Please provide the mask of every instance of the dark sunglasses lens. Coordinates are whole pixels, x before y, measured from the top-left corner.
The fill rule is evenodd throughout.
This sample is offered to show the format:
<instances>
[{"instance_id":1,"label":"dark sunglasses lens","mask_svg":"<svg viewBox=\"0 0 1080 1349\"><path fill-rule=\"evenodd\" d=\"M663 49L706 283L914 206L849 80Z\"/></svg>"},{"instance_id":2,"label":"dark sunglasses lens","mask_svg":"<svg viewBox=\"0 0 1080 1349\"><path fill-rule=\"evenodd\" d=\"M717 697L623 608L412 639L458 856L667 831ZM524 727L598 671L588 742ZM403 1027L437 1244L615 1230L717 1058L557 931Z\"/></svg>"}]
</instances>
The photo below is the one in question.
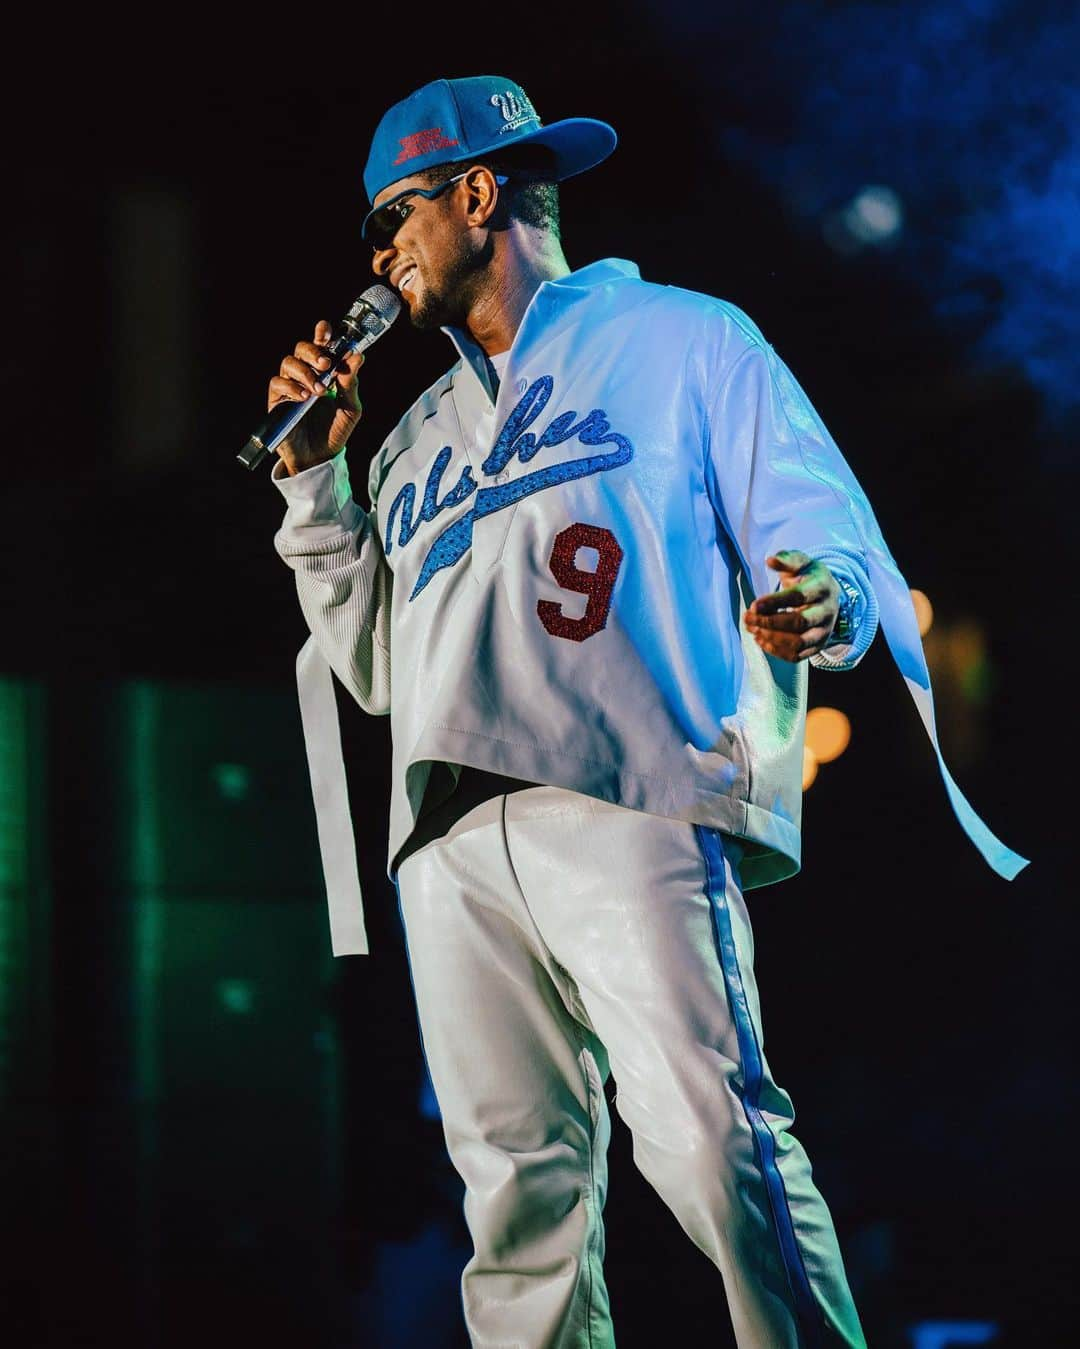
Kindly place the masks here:
<instances>
[{"instance_id":1,"label":"dark sunglasses lens","mask_svg":"<svg viewBox=\"0 0 1080 1349\"><path fill-rule=\"evenodd\" d=\"M366 231L366 239L376 251L388 247L393 237L394 228L390 220L381 213L375 213L369 220Z\"/></svg>"},{"instance_id":2,"label":"dark sunglasses lens","mask_svg":"<svg viewBox=\"0 0 1080 1349\"><path fill-rule=\"evenodd\" d=\"M368 240L376 250L389 248L392 244L394 237L412 210L412 206L403 200L388 204L373 214L367 228L366 235Z\"/></svg>"}]
</instances>

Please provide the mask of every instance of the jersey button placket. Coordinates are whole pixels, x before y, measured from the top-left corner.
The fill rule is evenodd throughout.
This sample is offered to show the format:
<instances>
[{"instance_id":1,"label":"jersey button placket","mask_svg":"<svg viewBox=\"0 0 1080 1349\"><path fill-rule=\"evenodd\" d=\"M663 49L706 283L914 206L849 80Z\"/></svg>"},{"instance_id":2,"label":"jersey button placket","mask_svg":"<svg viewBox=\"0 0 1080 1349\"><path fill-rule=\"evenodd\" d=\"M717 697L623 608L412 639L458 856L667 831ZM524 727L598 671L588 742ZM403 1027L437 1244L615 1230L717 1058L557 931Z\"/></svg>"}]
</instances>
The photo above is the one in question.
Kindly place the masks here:
<instances>
[{"instance_id":1,"label":"jersey button placket","mask_svg":"<svg viewBox=\"0 0 1080 1349\"><path fill-rule=\"evenodd\" d=\"M503 545L508 512L497 511L476 521L473 532L472 547L472 570L477 578L483 577L495 563ZM473 434L473 446L478 463L482 465L492 450L499 421L496 408L488 404L476 419ZM510 474L508 466L495 475L480 474L478 480L481 488L490 488L509 482Z\"/></svg>"}]
</instances>

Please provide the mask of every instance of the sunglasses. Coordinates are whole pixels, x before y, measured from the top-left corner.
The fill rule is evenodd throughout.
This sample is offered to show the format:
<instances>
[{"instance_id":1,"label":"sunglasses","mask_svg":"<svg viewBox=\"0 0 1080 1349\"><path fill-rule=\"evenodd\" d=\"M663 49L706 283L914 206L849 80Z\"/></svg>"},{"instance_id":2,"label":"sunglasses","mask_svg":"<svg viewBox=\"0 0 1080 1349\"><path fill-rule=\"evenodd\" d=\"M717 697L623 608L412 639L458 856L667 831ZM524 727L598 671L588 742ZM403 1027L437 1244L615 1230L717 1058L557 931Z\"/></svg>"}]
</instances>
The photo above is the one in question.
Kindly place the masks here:
<instances>
[{"instance_id":1,"label":"sunglasses","mask_svg":"<svg viewBox=\"0 0 1080 1349\"><path fill-rule=\"evenodd\" d=\"M405 189L378 208L369 213L362 227L362 238L378 251L390 248L398 231L414 210L414 205L406 199L416 196L429 200L433 200L468 175L466 171L433 188L427 189L416 187ZM494 175L498 186L503 186L510 180L504 175Z\"/></svg>"}]
</instances>

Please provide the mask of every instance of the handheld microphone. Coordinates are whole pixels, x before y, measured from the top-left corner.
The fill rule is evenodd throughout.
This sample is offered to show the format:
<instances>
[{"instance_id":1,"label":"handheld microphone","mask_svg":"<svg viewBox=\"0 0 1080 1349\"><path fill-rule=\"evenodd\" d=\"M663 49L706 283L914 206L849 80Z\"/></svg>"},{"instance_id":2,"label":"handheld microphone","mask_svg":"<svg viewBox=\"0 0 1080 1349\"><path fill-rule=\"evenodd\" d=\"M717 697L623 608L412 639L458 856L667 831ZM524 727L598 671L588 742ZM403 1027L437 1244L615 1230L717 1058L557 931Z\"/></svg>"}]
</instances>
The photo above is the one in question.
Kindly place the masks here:
<instances>
[{"instance_id":1,"label":"handheld microphone","mask_svg":"<svg viewBox=\"0 0 1080 1349\"><path fill-rule=\"evenodd\" d=\"M348 355L364 351L387 331L400 312L401 303L397 296L385 286L375 284L357 298L342 321L329 346L323 349L332 362L330 368L320 376L320 382L327 387ZM321 396L314 395L301 402L286 401L275 406L239 452L237 458L248 470L253 470L283 441Z\"/></svg>"}]
</instances>

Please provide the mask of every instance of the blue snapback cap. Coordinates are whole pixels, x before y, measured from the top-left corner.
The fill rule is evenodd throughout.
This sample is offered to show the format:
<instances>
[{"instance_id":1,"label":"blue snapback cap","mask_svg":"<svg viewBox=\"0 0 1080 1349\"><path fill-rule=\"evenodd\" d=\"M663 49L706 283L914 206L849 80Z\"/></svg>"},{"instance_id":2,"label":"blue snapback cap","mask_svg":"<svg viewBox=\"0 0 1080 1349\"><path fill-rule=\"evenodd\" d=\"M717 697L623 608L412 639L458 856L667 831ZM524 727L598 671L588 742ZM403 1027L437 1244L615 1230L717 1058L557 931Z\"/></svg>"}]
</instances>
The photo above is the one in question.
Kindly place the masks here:
<instances>
[{"instance_id":1,"label":"blue snapback cap","mask_svg":"<svg viewBox=\"0 0 1080 1349\"><path fill-rule=\"evenodd\" d=\"M434 80L388 109L376 128L364 173L364 186L370 202L389 184L442 163L479 158L523 143L543 146L553 153L553 180L560 181L595 166L610 155L618 142L614 129L605 122L584 118L566 119L544 126L522 86L498 75Z\"/></svg>"}]
</instances>

